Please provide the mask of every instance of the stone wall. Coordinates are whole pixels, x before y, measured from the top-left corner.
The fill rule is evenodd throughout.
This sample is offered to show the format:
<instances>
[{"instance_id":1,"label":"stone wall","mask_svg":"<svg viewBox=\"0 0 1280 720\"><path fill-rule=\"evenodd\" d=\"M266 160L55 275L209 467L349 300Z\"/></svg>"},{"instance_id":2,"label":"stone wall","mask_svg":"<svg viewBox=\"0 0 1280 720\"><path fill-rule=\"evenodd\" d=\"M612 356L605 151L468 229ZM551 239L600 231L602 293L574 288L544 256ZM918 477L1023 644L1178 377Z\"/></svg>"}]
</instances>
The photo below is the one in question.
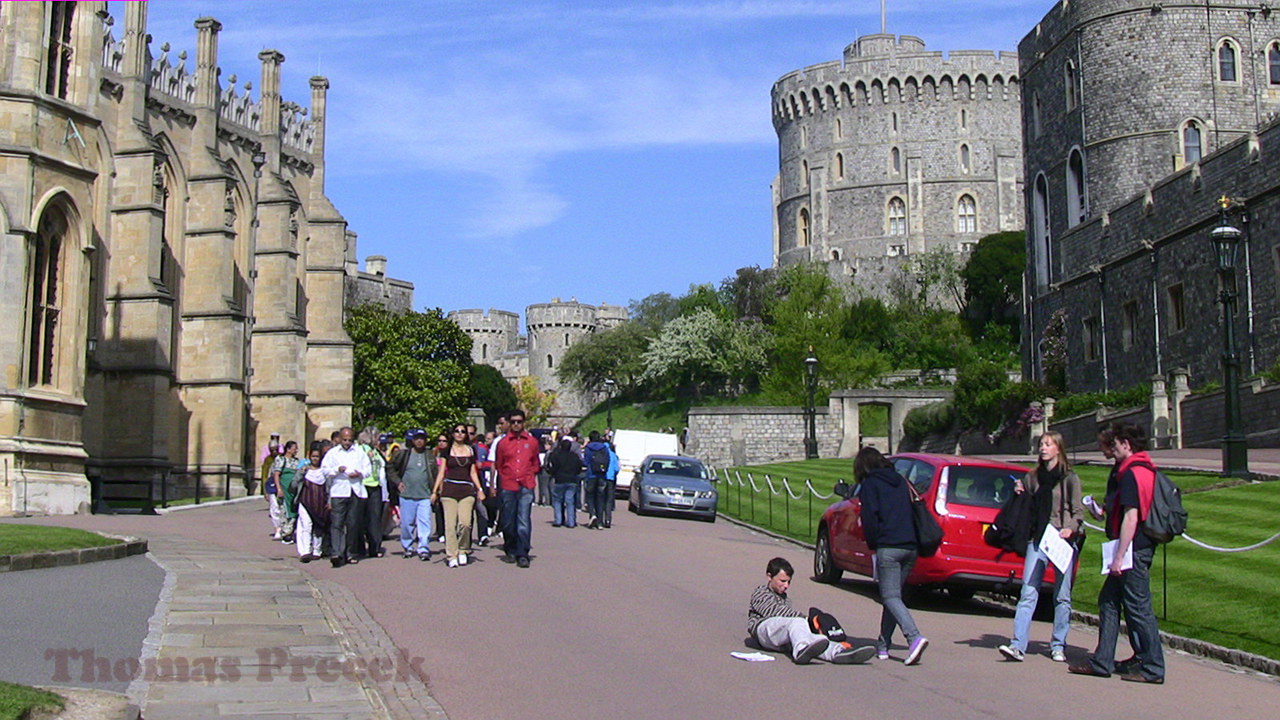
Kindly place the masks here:
<instances>
[{"instance_id":1,"label":"stone wall","mask_svg":"<svg viewBox=\"0 0 1280 720\"><path fill-rule=\"evenodd\" d=\"M805 459L806 416L803 407L696 407L689 410L688 421L689 435L684 452L716 467L728 467ZM820 458L836 456L840 446L841 430L825 407L816 412L815 423Z\"/></svg>"},{"instance_id":2,"label":"stone wall","mask_svg":"<svg viewBox=\"0 0 1280 720\"><path fill-rule=\"evenodd\" d=\"M1240 391L1241 413L1246 438L1250 447L1280 447L1280 384L1265 384L1261 379L1242 384ZM1185 447L1220 447L1225 430L1224 390L1190 396L1182 402Z\"/></svg>"},{"instance_id":3,"label":"stone wall","mask_svg":"<svg viewBox=\"0 0 1280 720\"><path fill-rule=\"evenodd\" d=\"M345 288L345 307L353 307L364 304L375 304L380 305L393 312L402 313L412 311L414 286L411 282L389 277L386 272L386 261L383 257L380 262L375 262L375 255L366 260L366 270L347 274Z\"/></svg>"}]
</instances>

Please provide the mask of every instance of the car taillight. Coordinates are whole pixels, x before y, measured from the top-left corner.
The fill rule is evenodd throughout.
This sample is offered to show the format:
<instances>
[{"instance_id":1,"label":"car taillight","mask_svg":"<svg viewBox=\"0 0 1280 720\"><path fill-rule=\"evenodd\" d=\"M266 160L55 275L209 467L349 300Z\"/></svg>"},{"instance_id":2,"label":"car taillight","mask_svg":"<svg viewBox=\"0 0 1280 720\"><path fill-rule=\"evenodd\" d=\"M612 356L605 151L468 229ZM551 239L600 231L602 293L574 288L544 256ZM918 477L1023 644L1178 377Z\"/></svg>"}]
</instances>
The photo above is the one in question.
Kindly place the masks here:
<instances>
[{"instance_id":1,"label":"car taillight","mask_svg":"<svg viewBox=\"0 0 1280 720\"><path fill-rule=\"evenodd\" d=\"M941 473L935 498L935 510L938 516L948 516L947 501L947 495L949 479L949 467L944 467Z\"/></svg>"}]
</instances>

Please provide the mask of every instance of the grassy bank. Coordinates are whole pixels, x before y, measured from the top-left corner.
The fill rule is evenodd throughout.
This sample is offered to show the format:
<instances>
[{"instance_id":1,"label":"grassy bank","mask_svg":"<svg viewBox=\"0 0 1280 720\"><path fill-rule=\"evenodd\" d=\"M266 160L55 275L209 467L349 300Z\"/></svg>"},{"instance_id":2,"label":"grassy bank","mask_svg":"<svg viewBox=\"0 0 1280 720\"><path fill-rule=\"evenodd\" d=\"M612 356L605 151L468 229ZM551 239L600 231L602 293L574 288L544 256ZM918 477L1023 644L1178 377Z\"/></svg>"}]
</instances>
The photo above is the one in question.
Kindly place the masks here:
<instances>
[{"instance_id":1,"label":"grassy bank","mask_svg":"<svg viewBox=\"0 0 1280 720\"><path fill-rule=\"evenodd\" d=\"M0 682L0 720L21 720L27 717L33 711L38 710L57 712L63 709L64 705L63 698L53 693L21 685Z\"/></svg>"},{"instance_id":2,"label":"grassy bank","mask_svg":"<svg viewBox=\"0 0 1280 720\"><path fill-rule=\"evenodd\" d=\"M90 532L67 528L5 523L0 525L0 555L7 555L96 547L114 544L120 541Z\"/></svg>"},{"instance_id":3,"label":"grassy bank","mask_svg":"<svg viewBox=\"0 0 1280 720\"><path fill-rule=\"evenodd\" d=\"M1246 553L1222 553L1205 550L1181 539L1159 549L1151 572L1155 609L1165 631L1280 659L1280 622L1273 610L1280 593L1280 541ZM836 480L852 481L850 460L819 460L730 469L746 480L750 471L759 493L721 483L721 512L812 544L818 519L833 499L817 499L804 485L807 478L818 493L829 495ZM1169 473L1186 493L1184 503L1190 513L1189 534L1203 542L1224 547L1240 547L1264 540L1280 529L1280 482L1222 487L1220 476L1195 473ZM1096 612L1096 598L1102 583L1100 549L1101 533L1091 532L1082 554L1073 606L1087 612ZM1085 493L1102 497L1108 471L1106 467L1078 466ZM788 478L794 498L782 487L781 478ZM771 494L765 484L766 473L778 494Z\"/></svg>"}]
</instances>

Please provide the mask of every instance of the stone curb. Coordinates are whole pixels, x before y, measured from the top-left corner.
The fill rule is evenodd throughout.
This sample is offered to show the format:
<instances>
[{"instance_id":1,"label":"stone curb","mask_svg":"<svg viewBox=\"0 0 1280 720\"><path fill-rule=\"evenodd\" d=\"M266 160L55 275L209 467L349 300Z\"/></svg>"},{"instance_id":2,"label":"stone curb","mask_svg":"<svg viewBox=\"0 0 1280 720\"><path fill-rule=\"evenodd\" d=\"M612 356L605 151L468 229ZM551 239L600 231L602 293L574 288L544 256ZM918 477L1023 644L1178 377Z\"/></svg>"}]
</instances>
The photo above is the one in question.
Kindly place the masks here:
<instances>
[{"instance_id":1,"label":"stone curb","mask_svg":"<svg viewBox=\"0 0 1280 720\"><path fill-rule=\"evenodd\" d=\"M258 495L250 495L238 498L233 498L229 500L220 500L204 502L197 504L182 505L165 508L156 508L156 513L161 515L170 513L187 511L231 505L257 500L262 501L264 496Z\"/></svg>"},{"instance_id":2,"label":"stone curb","mask_svg":"<svg viewBox=\"0 0 1280 720\"><path fill-rule=\"evenodd\" d=\"M1227 664L1249 669L1275 677L1280 678L1280 661L1266 657L1196 639L1184 637L1161 631L1160 634L1162 642L1168 648L1219 661ZM731 523L778 540L787 542L812 551L816 548L812 544L800 541L725 515L719 515ZM1072 619L1092 627L1097 627L1099 623L1099 616L1072 609ZM998 596L980 593L982 600L1006 608L1013 608L1014 604Z\"/></svg>"},{"instance_id":3,"label":"stone curb","mask_svg":"<svg viewBox=\"0 0 1280 720\"><path fill-rule=\"evenodd\" d=\"M0 555L0 572L5 572L79 565L91 562L116 559L142 554L148 551L148 540L129 537L120 537L121 542L107 546L7 555Z\"/></svg>"}]
</instances>

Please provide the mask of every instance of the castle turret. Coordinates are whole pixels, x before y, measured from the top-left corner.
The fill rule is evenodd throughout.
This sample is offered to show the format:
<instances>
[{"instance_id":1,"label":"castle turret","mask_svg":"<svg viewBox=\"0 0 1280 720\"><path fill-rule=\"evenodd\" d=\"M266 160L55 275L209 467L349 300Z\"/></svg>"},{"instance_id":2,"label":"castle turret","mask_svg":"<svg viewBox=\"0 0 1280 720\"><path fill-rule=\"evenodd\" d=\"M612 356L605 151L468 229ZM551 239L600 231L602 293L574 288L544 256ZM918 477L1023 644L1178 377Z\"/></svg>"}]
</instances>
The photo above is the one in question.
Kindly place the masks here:
<instances>
[{"instance_id":1,"label":"castle turret","mask_svg":"<svg viewBox=\"0 0 1280 720\"><path fill-rule=\"evenodd\" d=\"M500 310L463 309L447 313L473 341L472 352L472 362L497 366L500 359L506 353L514 351L518 348L520 320L518 313Z\"/></svg>"}]
</instances>

